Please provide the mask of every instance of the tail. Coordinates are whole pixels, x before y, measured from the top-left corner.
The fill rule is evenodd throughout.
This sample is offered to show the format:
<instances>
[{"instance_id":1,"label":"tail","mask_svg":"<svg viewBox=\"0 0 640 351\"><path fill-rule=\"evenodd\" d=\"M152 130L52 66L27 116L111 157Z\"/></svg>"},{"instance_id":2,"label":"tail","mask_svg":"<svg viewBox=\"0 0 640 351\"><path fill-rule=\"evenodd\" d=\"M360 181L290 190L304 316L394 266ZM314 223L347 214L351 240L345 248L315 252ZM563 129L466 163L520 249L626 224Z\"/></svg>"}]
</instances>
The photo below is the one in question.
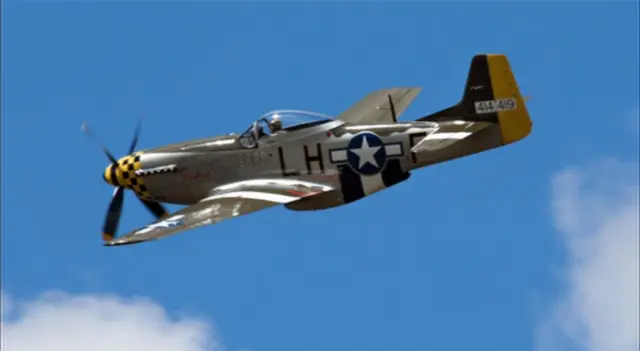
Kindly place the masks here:
<instances>
[{"instance_id":1,"label":"tail","mask_svg":"<svg viewBox=\"0 0 640 351\"><path fill-rule=\"evenodd\" d=\"M504 144L516 142L528 136L532 128L532 123L523 98L521 95L506 55L483 54L474 56L472 60L462 100L458 104L419 119L417 121L431 121L435 122L457 120L493 122L499 124Z\"/></svg>"}]
</instances>

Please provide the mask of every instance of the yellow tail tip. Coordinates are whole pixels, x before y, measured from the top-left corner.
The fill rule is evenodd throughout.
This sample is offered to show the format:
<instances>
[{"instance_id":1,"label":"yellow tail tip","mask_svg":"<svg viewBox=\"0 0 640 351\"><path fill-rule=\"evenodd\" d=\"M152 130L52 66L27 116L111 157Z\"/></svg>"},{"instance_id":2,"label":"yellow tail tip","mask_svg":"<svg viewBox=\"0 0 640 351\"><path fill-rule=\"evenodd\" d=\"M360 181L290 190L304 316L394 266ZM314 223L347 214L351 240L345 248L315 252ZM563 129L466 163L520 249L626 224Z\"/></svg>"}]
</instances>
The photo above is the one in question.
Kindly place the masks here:
<instances>
[{"instance_id":1,"label":"yellow tail tip","mask_svg":"<svg viewBox=\"0 0 640 351\"><path fill-rule=\"evenodd\" d=\"M516 103L516 109L507 110L498 112L498 118L502 133L503 144L507 144L515 142L523 139L529 135L532 129L532 123L525 102L529 100L529 97L523 97L520 92L519 88L509 62L505 55L488 55L487 59L494 98L497 100L502 99L513 99Z\"/></svg>"}]
</instances>

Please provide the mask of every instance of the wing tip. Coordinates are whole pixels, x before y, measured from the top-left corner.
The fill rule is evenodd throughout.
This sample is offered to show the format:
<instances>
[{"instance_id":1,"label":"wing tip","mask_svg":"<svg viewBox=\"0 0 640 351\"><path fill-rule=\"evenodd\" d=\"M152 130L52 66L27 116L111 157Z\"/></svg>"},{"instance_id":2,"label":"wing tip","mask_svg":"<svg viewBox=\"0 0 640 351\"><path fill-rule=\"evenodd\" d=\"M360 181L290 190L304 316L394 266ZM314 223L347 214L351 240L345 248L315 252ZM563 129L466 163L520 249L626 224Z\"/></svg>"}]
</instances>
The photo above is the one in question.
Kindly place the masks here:
<instances>
[{"instance_id":1,"label":"wing tip","mask_svg":"<svg viewBox=\"0 0 640 351\"><path fill-rule=\"evenodd\" d=\"M114 241L109 241L104 243L103 246L108 247L119 246L123 246L137 244L147 241L145 240L137 240L133 241L120 241L122 242Z\"/></svg>"}]
</instances>

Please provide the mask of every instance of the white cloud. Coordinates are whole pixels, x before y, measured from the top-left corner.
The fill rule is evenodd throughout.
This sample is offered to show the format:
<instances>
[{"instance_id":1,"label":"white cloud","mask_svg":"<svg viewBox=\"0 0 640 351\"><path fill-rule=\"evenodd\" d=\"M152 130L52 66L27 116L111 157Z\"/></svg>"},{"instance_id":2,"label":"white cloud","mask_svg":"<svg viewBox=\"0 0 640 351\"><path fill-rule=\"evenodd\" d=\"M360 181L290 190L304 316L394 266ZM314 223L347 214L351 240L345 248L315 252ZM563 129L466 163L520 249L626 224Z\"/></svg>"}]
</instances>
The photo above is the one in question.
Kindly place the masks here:
<instances>
[{"instance_id":1,"label":"white cloud","mask_svg":"<svg viewBox=\"0 0 640 351\"><path fill-rule=\"evenodd\" d=\"M23 301L2 294L2 350L11 351L49 351L54 350L77 351L138 351L143 350L166 351L222 351L210 322L199 318L170 316L163 307L146 298L135 298L127 299L113 295L74 295L58 292L48 292L33 300Z\"/></svg>"},{"instance_id":2,"label":"white cloud","mask_svg":"<svg viewBox=\"0 0 640 351\"><path fill-rule=\"evenodd\" d=\"M567 249L568 257L566 269L562 272L566 289L553 306L552 313L540 324L538 350L637 351L640 345L638 333L638 283L639 210L638 162L624 163L614 160L607 160L585 168L569 168L555 175L552 181L552 207L556 226Z\"/></svg>"}]
</instances>

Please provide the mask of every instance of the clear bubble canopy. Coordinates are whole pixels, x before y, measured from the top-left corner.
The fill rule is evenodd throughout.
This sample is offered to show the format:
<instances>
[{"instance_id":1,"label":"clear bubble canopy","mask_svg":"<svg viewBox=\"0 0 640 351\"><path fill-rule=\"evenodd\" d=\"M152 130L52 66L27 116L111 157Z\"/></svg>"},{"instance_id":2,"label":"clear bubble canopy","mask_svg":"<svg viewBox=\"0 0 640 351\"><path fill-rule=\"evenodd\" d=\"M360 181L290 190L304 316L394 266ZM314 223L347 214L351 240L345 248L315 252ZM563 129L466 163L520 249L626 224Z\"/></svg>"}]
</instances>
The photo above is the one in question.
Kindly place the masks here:
<instances>
[{"instance_id":1,"label":"clear bubble canopy","mask_svg":"<svg viewBox=\"0 0 640 351\"><path fill-rule=\"evenodd\" d=\"M322 124L334 120L332 117L319 113L307 111L293 110L274 110L263 115L250 126L240 137L242 143L247 147L251 147L257 139L270 135L276 132L283 131L288 132ZM270 126L278 119L281 125L277 131L271 130Z\"/></svg>"},{"instance_id":2,"label":"clear bubble canopy","mask_svg":"<svg viewBox=\"0 0 640 351\"><path fill-rule=\"evenodd\" d=\"M296 126L307 125L316 125L333 120L333 118L323 114L309 111L289 110L278 110L265 113L259 120L264 120L269 123L275 119L279 119L282 123L282 129L286 130Z\"/></svg>"}]
</instances>

